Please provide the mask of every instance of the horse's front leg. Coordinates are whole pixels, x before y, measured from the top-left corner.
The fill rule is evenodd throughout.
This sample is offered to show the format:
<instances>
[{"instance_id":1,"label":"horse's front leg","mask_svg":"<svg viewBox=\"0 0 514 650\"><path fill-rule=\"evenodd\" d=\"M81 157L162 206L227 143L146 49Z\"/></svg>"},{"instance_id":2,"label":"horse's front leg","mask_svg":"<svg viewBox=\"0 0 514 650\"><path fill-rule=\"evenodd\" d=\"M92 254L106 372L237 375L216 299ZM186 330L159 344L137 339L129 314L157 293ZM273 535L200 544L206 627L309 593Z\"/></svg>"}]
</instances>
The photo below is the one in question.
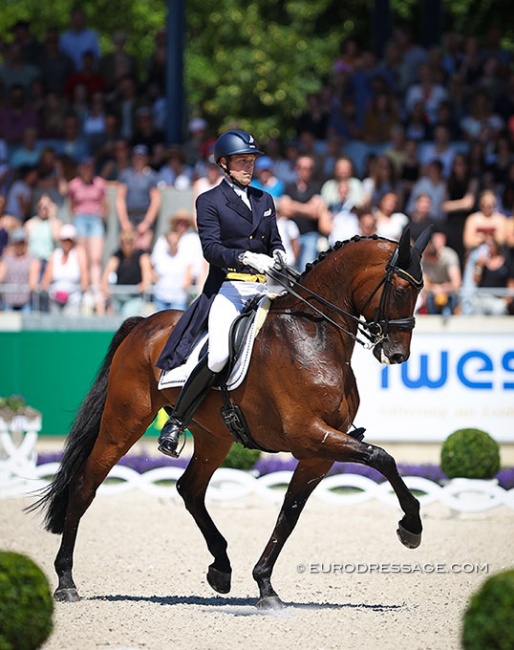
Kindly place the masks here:
<instances>
[{"instance_id":1,"label":"horse's front leg","mask_svg":"<svg viewBox=\"0 0 514 650\"><path fill-rule=\"evenodd\" d=\"M183 499L186 507L193 517L204 537L209 550L214 558L214 562L209 566L207 574L207 581L212 588L219 593L229 593L231 586L231 565L226 551L227 543L209 515L205 506L205 493L210 480L214 472L221 464L225 458L233 442L230 438L217 438L202 431L194 440L195 451L184 473L178 481L176 486L179 493Z\"/></svg>"},{"instance_id":2,"label":"horse's front leg","mask_svg":"<svg viewBox=\"0 0 514 650\"><path fill-rule=\"evenodd\" d=\"M397 496L404 515L400 522L397 533L400 540L407 548L417 548L421 542L422 525L420 517L420 506L419 502L410 491L398 472L395 460L384 449L355 439L336 430L325 426L318 449L321 456L335 461L346 462L355 462L367 465L379 471L390 483Z\"/></svg>"},{"instance_id":3,"label":"horse's front leg","mask_svg":"<svg viewBox=\"0 0 514 650\"><path fill-rule=\"evenodd\" d=\"M324 477L332 465L332 461L316 459L300 461L294 472L273 532L259 560L253 570L253 576L259 586L260 596L257 607L265 609L276 609L281 608L283 604L271 585L271 575L276 561L285 543L293 530L308 499L315 488Z\"/></svg>"}]
</instances>

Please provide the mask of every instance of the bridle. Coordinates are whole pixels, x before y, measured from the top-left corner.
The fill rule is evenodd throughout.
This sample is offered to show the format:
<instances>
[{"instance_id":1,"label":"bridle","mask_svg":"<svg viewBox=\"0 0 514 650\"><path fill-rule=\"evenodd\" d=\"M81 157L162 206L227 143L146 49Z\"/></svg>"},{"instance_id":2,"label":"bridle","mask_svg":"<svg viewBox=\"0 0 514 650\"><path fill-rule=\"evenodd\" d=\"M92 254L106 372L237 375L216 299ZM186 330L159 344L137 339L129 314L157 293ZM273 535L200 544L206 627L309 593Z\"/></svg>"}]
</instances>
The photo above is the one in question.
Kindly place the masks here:
<instances>
[{"instance_id":1,"label":"bridle","mask_svg":"<svg viewBox=\"0 0 514 650\"><path fill-rule=\"evenodd\" d=\"M393 327L402 330L414 330L416 317L412 316L395 319L388 318L392 289L393 289L392 278L395 274L408 281L410 285L419 290L423 285L423 280L418 280L406 271L398 266L399 246L397 246L386 266L384 275L375 287L365 302L359 310L361 314L382 286L383 288L373 320L367 321L340 308L313 291L298 282L300 274L287 266L277 267L277 264L267 273L270 277L281 285L292 295L308 306L324 320L343 332L368 349L373 348L387 339L389 328ZM331 318L324 312L298 293L297 289L307 293L311 298L330 310L357 323L357 334L346 329ZM359 338L359 334L366 339Z\"/></svg>"}]
</instances>

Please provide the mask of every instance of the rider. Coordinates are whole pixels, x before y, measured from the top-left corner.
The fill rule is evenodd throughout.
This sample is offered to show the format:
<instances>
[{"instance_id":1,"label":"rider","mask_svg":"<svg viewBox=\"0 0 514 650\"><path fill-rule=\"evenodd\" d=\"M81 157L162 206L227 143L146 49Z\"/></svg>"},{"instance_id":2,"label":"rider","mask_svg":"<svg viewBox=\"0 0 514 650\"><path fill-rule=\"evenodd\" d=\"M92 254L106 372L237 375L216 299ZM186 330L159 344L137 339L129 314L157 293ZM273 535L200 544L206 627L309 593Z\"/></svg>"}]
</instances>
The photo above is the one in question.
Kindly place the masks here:
<instances>
[{"instance_id":1,"label":"rider","mask_svg":"<svg viewBox=\"0 0 514 650\"><path fill-rule=\"evenodd\" d=\"M229 332L231 324L253 297L266 293L266 274L277 262L281 265L286 263L284 248L278 231L274 201L268 193L250 186L256 159L262 153L251 135L243 130L231 130L219 135L214 150L215 161L225 175L223 182L198 197L196 202L197 224L204 256L209 263L209 274L202 292L178 322L157 363L158 367L167 370L181 365L187 357L198 333L208 325L209 339L208 353L201 359L182 388L173 412L161 431L158 442L160 452L177 458L178 440L229 358Z\"/></svg>"}]
</instances>

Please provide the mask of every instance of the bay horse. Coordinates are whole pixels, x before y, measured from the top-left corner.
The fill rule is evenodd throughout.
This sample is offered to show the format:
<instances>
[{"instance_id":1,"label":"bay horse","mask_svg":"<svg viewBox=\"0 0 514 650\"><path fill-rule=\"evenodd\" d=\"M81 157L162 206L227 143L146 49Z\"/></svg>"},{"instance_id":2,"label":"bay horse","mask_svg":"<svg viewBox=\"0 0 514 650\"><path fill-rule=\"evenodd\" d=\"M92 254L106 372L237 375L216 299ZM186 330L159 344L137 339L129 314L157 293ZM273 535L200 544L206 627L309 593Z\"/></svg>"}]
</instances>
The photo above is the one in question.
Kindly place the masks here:
<instances>
[{"instance_id":1,"label":"bay horse","mask_svg":"<svg viewBox=\"0 0 514 650\"><path fill-rule=\"evenodd\" d=\"M247 377L230 395L243 412L254 442L267 450L290 452L298 461L273 532L252 573L259 589L258 608L279 608L283 604L271 584L272 570L308 499L335 461L357 462L375 468L387 478L395 492L404 514L396 532L403 545L412 549L420 545L422 529L418 500L413 496L398 473L395 461L384 449L364 442L351 434L360 399L350 362L355 343L366 343L381 363L400 364L409 357L416 299L422 284L421 255L431 234L427 229L412 246L408 228L398 243L379 237L355 237L320 255L290 286L290 291L275 298L254 346ZM96 379L79 408L66 441L63 457L56 475L29 510L44 509L46 530L63 536L54 564L59 583L53 597L64 602L80 600L72 575L73 554L80 520L94 499L97 490L115 464L140 439L162 407L173 405L179 389L158 390L157 360L181 312L162 311L145 318L135 317L126 320L115 334ZM204 498L209 481L234 442L221 416L222 397L219 390L211 390L189 426L194 439L194 453L176 487L199 528L214 559L207 572L207 581L217 593L230 592L231 570L226 541L208 514Z\"/></svg>"}]
</instances>

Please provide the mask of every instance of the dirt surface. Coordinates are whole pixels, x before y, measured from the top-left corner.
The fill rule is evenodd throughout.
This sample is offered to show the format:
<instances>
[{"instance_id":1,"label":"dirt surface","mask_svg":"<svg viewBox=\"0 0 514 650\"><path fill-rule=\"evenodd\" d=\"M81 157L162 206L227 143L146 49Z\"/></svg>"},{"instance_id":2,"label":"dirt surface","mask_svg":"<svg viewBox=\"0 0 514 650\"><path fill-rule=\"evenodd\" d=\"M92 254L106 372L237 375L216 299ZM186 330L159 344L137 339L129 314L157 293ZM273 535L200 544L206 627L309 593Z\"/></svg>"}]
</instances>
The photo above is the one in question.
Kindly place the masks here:
<instances>
[{"instance_id":1,"label":"dirt surface","mask_svg":"<svg viewBox=\"0 0 514 650\"><path fill-rule=\"evenodd\" d=\"M233 571L232 592L224 597L214 593L205 580L205 571L212 560L198 529L173 490L168 501L135 491L119 496L99 495L81 522L75 556L74 575L82 600L76 603L56 603L55 629L43 650L142 649L157 650L236 649L311 649L450 650L459 648L460 623L469 597L489 575L513 565L512 546L514 511L502 506L479 516L457 516L441 505L429 505L423 513L424 541L417 550L408 550L398 542L395 532L399 511L375 501L349 508L326 504L312 496L275 568L273 584L286 606L282 611L263 612L255 608L258 591L250 573L269 537L279 509L255 495L229 504L209 503L210 512L228 542ZM0 500L0 548L27 553L46 571L53 589L56 584L53 562L60 538L43 531L40 516L21 512L29 499Z\"/></svg>"}]
</instances>

